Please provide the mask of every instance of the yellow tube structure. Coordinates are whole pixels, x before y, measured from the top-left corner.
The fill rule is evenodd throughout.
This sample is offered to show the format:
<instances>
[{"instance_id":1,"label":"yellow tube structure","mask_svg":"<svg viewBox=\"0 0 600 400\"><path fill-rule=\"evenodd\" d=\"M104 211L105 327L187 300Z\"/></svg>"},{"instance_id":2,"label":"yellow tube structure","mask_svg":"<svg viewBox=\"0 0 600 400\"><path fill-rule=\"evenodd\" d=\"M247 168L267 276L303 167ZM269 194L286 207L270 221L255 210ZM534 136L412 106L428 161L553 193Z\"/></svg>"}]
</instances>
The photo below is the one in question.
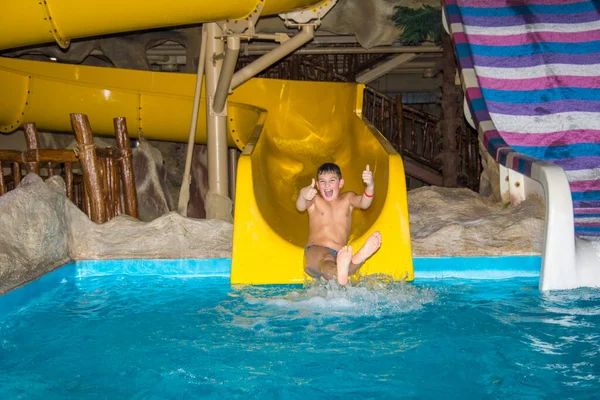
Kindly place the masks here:
<instances>
[{"instance_id":1,"label":"yellow tube structure","mask_svg":"<svg viewBox=\"0 0 600 400\"><path fill-rule=\"evenodd\" d=\"M4 16L0 25L0 50L52 42L58 43L61 47L66 48L72 39L141 30L185 25L229 19L240 19L245 18L256 10L259 5L263 6L261 15L271 15L292 10L306 8L319 4L323 0L229 0L217 2L210 0L180 0L169 2L161 0L85 0L84 2L76 0L7 0L0 2L0 15Z\"/></svg>"},{"instance_id":2,"label":"yellow tube structure","mask_svg":"<svg viewBox=\"0 0 600 400\"><path fill-rule=\"evenodd\" d=\"M25 122L35 122L39 129L53 131L71 131L69 113L83 113L88 115L94 134L113 135L112 119L117 116L126 117L130 135L135 138L140 132L146 139L166 140L180 142L187 142L192 111L195 82L195 75L82 66L4 58L0 58L0 86L3 92L0 98L0 132L12 132ZM254 107L229 101L228 106L228 146L242 148L250 136L255 122L263 111ZM196 143L206 143L205 90L201 96L196 135Z\"/></svg>"},{"instance_id":3,"label":"yellow tube structure","mask_svg":"<svg viewBox=\"0 0 600 400\"><path fill-rule=\"evenodd\" d=\"M413 280L413 274L405 178L402 160L380 133L361 119L363 85L351 84L252 79L237 88L228 100L227 119L228 146L244 149L238 164L231 280L232 284L288 284L304 282L302 260L308 234L308 215L295 210L295 200L301 188L309 184L321 162L335 162L340 165L346 183L344 189L362 193L361 173L368 163L374 175L375 195L371 208L354 212L350 242L357 250L372 231L381 231L383 239L382 247L361 269L360 274L382 273L398 279ZM94 134L113 135L113 117L126 116L131 137L140 134L149 139L187 142L196 75L92 67L0 58L0 132L12 132L27 122L35 122L40 130L71 131L69 113L83 113L88 115ZM0 49L37 44L54 40L64 47L73 38L218 20L243 18L262 5L264 15L322 4L321 0L232 0L217 2L202 0L180 0L168 3L156 0L88 0L84 6L74 0L2 1L0 15L11 16L0 23ZM206 143L206 102L204 91L201 97L196 134L196 143Z\"/></svg>"},{"instance_id":4,"label":"yellow tube structure","mask_svg":"<svg viewBox=\"0 0 600 400\"><path fill-rule=\"evenodd\" d=\"M383 237L382 249L360 270L365 274L381 273L412 281L413 274L404 169L401 158L384 138L361 118L363 85L352 84L289 81L254 78L237 88L228 100L228 144L244 150L238 164L231 283L264 284L299 283L303 281L302 257L308 234L308 216L295 210L295 200L300 188L309 184L319 165L332 160L341 166L347 190L362 192L361 172L369 163L377 186L371 209L354 212L350 243L358 249L370 233L379 229ZM112 135L112 117L126 116L132 137L140 130L146 138L184 142L188 139L195 75L113 69L0 58L0 84L5 94L0 99L0 131L15 131L22 122L35 122L41 130L70 131L69 112L87 113L95 133ZM205 108L201 104L196 142L206 143Z\"/></svg>"}]
</instances>

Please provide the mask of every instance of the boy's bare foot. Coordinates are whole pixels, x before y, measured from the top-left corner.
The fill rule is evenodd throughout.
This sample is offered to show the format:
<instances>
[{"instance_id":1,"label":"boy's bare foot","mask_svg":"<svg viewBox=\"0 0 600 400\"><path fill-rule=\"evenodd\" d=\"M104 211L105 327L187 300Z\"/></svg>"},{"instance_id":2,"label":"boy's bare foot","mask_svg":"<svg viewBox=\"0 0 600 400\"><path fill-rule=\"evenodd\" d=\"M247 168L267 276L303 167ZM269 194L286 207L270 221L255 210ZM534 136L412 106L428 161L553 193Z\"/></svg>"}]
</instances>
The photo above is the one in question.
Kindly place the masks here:
<instances>
[{"instance_id":1,"label":"boy's bare foot","mask_svg":"<svg viewBox=\"0 0 600 400\"><path fill-rule=\"evenodd\" d=\"M368 237L365 243L359 251L353 256L351 260L353 264L358 265L363 263L370 257L380 248L382 241L381 233L378 230Z\"/></svg>"},{"instance_id":2,"label":"boy's bare foot","mask_svg":"<svg viewBox=\"0 0 600 400\"><path fill-rule=\"evenodd\" d=\"M344 246L338 253L336 258L337 268L337 280L340 285L346 285L348 281L348 276L349 266L352 259L352 246Z\"/></svg>"}]
</instances>

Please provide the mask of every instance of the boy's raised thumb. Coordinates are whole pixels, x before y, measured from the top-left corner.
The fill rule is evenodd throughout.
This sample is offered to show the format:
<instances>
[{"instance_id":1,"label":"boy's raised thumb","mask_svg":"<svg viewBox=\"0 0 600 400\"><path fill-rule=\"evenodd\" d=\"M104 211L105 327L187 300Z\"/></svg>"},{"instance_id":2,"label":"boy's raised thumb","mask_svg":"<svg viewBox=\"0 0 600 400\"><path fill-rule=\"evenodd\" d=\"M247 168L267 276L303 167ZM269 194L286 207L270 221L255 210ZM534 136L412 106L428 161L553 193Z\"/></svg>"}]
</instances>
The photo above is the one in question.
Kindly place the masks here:
<instances>
[{"instance_id":1,"label":"boy's raised thumb","mask_svg":"<svg viewBox=\"0 0 600 400\"><path fill-rule=\"evenodd\" d=\"M313 187L314 189L315 185L315 179L313 178L312 180L311 187Z\"/></svg>"},{"instance_id":2,"label":"boy's raised thumb","mask_svg":"<svg viewBox=\"0 0 600 400\"><path fill-rule=\"evenodd\" d=\"M366 170L369 171L370 169L369 165L367 163L366 168Z\"/></svg>"}]
</instances>

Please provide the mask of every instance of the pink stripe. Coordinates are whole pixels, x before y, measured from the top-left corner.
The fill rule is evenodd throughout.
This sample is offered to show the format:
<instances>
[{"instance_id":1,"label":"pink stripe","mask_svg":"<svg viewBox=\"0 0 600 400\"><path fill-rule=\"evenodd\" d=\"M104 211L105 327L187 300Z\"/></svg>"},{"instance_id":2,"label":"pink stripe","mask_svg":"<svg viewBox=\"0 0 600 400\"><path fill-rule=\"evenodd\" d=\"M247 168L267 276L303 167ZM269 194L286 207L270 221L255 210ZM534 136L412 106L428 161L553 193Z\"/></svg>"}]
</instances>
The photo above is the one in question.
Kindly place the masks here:
<instances>
[{"instance_id":1,"label":"pink stripe","mask_svg":"<svg viewBox=\"0 0 600 400\"><path fill-rule=\"evenodd\" d=\"M453 38L456 44L457 43L466 43L468 42L467 37L467 35L463 32L453 33Z\"/></svg>"},{"instance_id":2,"label":"pink stripe","mask_svg":"<svg viewBox=\"0 0 600 400\"><path fill-rule=\"evenodd\" d=\"M490 129L484 133L483 142L484 147L487 148L489 143L489 140L492 139L497 138L501 138L501 137L497 130L493 129Z\"/></svg>"},{"instance_id":3,"label":"pink stripe","mask_svg":"<svg viewBox=\"0 0 600 400\"><path fill-rule=\"evenodd\" d=\"M578 226L596 227L600 227L600 222L576 222L575 225Z\"/></svg>"},{"instance_id":4,"label":"pink stripe","mask_svg":"<svg viewBox=\"0 0 600 400\"><path fill-rule=\"evenodd\" d=\"M600 76L572 76L561 75L557 76L551 76L523 79L503 79L483 77L479 76L478 78L481 87L492 89L507 90L524 90L522 91L566 87L589 88L596 88L600 87Z\"/></svg>"},{"instance_id":5,"label":"pink stripe","mask_svg":"<svg viewBox=\"0 0 600 400\"><path fill-rule=\"evenodd\" d=\"M569 183L571 190L571 191L575 192L594 191L600 190L600 180L589 180L587 181L574 181Z\"/></svg>"},{"instance_id":6,"label":"pink stripe","mask_svg":"<svg viewBox=\"0 0 600 400\"><path fill-rule=\"evenodd\" d=\"M600 143L600 130L569 130L559 132L539 134L528 134L513 132L505 132L501 131L500 134L507 142L516 144L517 143L521 146L556 146L581 143Z\"/></svg>"},{"instance_id":7,"label":"pink stripe","mask_svg":"<svg viewBox=\"0 0 600 400\"><path fill-rule=\"evenodd\" d=\"M485 8L494 7L492 8L505 7L510 7L512 3L505 0L480 0L476 1L470 0L456 0L454 1L446 1L447 4L457 4L461 7ZM569 4L582 3L582 0L527 0L527 2L519 3L521 4L534 5L532 4L551 5L564 5Z\"/></svg>"},{"instance_id":8,"label":"pink stripe","mask_svg":"<svg viewBox=\"0 0 600 400\"><path fill-rule=\"evenodd\" d=\"M577 214L600 214L600 208L574 208L574 213Z\"/></svg>"},{"instance_id":9,"label":"pink stripe","mask_svg":"<svg viewBox=\"0 0 600 400\"><path fill-rule=\"evenodd\" d=\"M483 97L481 91L480 87L472 87L467 89L467 98L470 100L478 99Z\"/></svg>"},{"instance_id":10,"label":"pink stripe","mask_svg":"<svg viewBox=\"0 0 600 400\"><path fill-rule=\"evenodd\" d=\"M588 31L578 32L531 32L527 33L501 36L491 35L469 35L468 40L469 44L474 44L496 46L507 46L546 42L571 42L576 43L596 40L600 40L600 29Z\"/></svg>"}]
</instances>

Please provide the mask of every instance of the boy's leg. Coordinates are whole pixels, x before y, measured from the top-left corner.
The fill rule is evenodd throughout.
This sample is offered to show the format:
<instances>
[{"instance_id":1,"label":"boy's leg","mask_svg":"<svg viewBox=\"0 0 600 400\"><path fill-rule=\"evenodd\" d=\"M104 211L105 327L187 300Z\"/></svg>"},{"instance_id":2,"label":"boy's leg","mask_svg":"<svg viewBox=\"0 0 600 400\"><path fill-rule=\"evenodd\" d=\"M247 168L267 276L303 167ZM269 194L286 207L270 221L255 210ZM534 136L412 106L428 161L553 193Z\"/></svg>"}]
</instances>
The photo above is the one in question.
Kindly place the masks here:
<instances>
[{"instance_id":1,"label":"boy's leg","mask_svg":"<svg viewBox=\"0 0 600 400\"><path fill-rule=\"evenodd\" d=\"M336 259L329 250L328 248L321 246L315 245L310 247L305 251L304 258L304 269L307 274L314 278L318 278L322 277L328 280L333 279L337 277L337 272Z\"/></svg>"},{"instance_id":2,"label":"boy's leg","mask_svg":"<svg viewBox=\"0 0 600 400\"><path fill-rule=\"evenodd\" d=\"M348 274L351 275L358 271L367 259L370 257L380 248L382 240L381 234L378 230L368 237L365 243L357 253L352 256L351 262L349 267Z\"/></svg>"}]
</instances>

